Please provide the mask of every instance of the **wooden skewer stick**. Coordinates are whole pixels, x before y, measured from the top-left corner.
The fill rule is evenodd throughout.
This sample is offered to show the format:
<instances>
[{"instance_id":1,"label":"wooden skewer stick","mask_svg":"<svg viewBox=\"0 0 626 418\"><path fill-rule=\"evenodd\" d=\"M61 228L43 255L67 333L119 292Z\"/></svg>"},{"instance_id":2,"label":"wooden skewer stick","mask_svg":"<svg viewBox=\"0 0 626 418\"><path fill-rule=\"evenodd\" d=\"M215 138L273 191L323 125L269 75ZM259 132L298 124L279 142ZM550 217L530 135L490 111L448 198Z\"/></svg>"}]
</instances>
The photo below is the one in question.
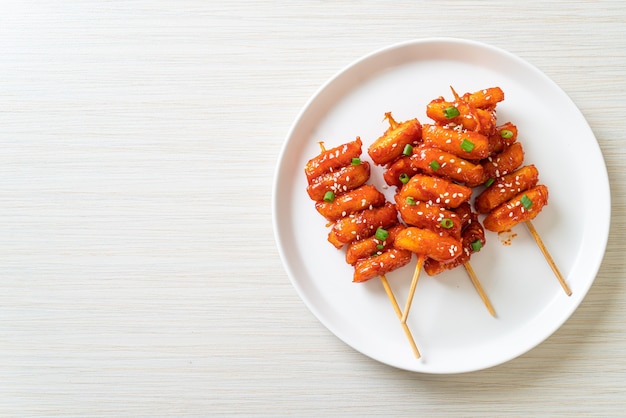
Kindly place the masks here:
<instances>
[{"instance_id":1,"label":"wooden skewer stick","mask_svg":"<svg viewBox=\"0 0 626 418\"><path fill-rule=\"evenodd\" d=\"M552 269L561 286L567 295L571 296L572 293L565 280L555 263L548 251L531 221L526 221L525 223L528 229L535 240L538 246L542 252L546 260Z\"/></svg>"},{"instance_id":2,"label":"wooden skewer stick","mask_svg":"<svg viewBox=\"0 0 626 418\"><path fill-rule=\"evenodd\" d=\"M402 317L402 313L395 297L385 275L381 275L380 278L384 288L399 319L403 318ZM418 360L421 356L413 337L406 323L401 322L402 327L404 331L415 356Z\"/></svg>"},{"instance_id":3,"label":"wooden skewer stick","mask_svg":"<svg viewBox=\"0 0 626 418\"><path fill-rule=\"evenodd\" d=\"M419 255L417 263L415 270L410 287L409 294L406 303L403 316L402 315L401 321L404 325L406 323L416 288L418 280L424 261L425 257L423 255Z\"/></svg>"},{"instance_id":4,"label":"wooden skewer stick","mask_svg":"<svg viewBox=\"0 0 626 418\"><path fill-rule=\"evenodd\" d=\"M482 300L490 314L495 317L495 311L483 289L474 271L469 262L465 262L464 266L475 288Z\"/></svg>"}]
</instances>

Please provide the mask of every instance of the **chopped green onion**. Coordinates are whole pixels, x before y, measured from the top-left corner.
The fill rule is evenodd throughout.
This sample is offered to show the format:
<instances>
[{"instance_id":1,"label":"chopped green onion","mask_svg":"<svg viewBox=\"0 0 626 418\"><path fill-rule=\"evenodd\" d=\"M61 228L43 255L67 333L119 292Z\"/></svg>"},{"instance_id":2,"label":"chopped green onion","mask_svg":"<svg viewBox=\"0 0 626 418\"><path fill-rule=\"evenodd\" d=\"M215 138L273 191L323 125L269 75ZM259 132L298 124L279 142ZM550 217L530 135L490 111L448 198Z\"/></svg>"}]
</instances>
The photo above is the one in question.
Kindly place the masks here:
<instances>
[{"instance_id":1,"label":"chopped green onion","mask_svg":"<svg viewBox=\"0 0 626 418\"><path fill-rule=\"evenodd\" d=\"M469 139L464 138L461 143L460 146L463 150L467 152L471 152L474 148L475 144L468 140Z\"/></svg>"},{"instance_id":2,"label":"chopped green onion","mask_svg":"<svg viewBox=\"0 0 626 418\"><path fill-rule=\"evenodd\" d=\"M471 247L473 251L478 252L482 247L482 243L480 239L478 239L471 243Z\"/></svg>"},{"instance_id":3,"label":"chopped green onion","mask_svg":"<svg viewBox=\"0 0 626 418\"><path fill-rule=\"evenodd\" d=\"M411 155L413 150L413 146L409 144L406 144L405 146L402 154L406 156L410 156Z\"/></svg>"},{"instance_id":4,"label":"chopped green onion","mask_svg":"<svg viewBox=\"0 0 626 418\"><path fill-rule=\"evenodd\" d=\"M489 187L490 186L494 183L495 179L494 178L490 178L484 183L485 187Z\"/></svg>"},{"instance_id":5,"label":"chopped green onion","mask_svg":"<svg viewBox=\"0 0 626 418\"><path fill-rule=\"evenodd\" d=\"M525 194L524 194L520 200L521 204L523 205L525 209L530 209L533 203L531 199Z\"/></svg>"},{"instance_id":6,"label":"chopped green onion","mask_svg":"<svg viewBox=\"0 0 626 418\"><path fill-rule=\"evenodd\" d=\"M357 157L356 158L352 158L351 165L360 165L361 163L361 159Z\"/></svg>"},{"instance_id":7,"label":"chopped green onion","mask_svg":"<svg viewBox=\"0 0 626 418\"><path fill-rule=\"evenodd\" d=\"M451 106L444 109L444 115L447 119L451 119L456 117L460 115L460 114L459 110L455 107L453 106Z\"/></svg>"},{"instance_id":8,"label":"chopped green onion","mask_svg":"<svg viewBox=\"0 0 626 418\"><path fill-rule=\"evenodd\" d=\"M379 250L380 250L384 249L384 245L383 244L379 244L375 247Z\"/></svg>"},{"instance_id":9,"label":"chopped green onion","mask_svg":"<svg viewBox=\"0 0 626 418\"><path fill-rule=\"evenodd\" d=\"M416 205L416 202L414 198L410 196L407 196L405 200L408 205L412 206Z\"/></svg>"},{"instance_id":10,"label":"chopped green onion","mask_svg":"<svg viewBox=\"0 0 626 418\"><path fill-rule=\"evenodd\" d=\"M430 162L429 165L434 172L440 168L440 164L436 161L434 160Z\"/></svg>"},{"instance_id":11,"label":"chopped green onion","mask_svg":"<svg viewBox=\"0 0 626 418\"><path fill-rule=\"evenodd\" d=\"M389 234L386 230L380 227L376 230L375 237L375 238L381 241L385 241L387 238Z\"/></svg>"},{"instance_id":12,"label":"chopped green onion","mask_svg":"<svg viewBox=\"0 0 626 418\"><path fill-rule=\"evenodd\" d=\"M441 223L442 227L448 229L452 228L452 227L454 224L452 220L448 218L443 218L440 223Z\"/></svg>"},{"instance_id":13,"label":"chopped green onion","mask_svg":"<svg viewBox=\"0 0 626 418\"><path fill-rule=\"evenodd\" d=\"M335 196L333 192L331 191L327 191L324 196L323 200L330 203L334 201Z\"/></svg>"},{"instance_id":14,"label":"chopped green onion","mask_svg":"<svg viewBox=\"0 0 626 418\"><path fill-rule=\"evenodd\" d=\"M404 173L399 176L399 180L404 184L408 183L408 182L410 178L407 173Z\"/></svg>"},{"instance_id":15,"label":"chopped green onion","mask_svg":"<svg viewBox=\"0 0 626 418\"><path fill-rule=\"evenodd\" d=\"M510 130L505 129L501 130L500 134L502 138L508 139L513 137L513 132Z\"/></svg>"}]
</instances>

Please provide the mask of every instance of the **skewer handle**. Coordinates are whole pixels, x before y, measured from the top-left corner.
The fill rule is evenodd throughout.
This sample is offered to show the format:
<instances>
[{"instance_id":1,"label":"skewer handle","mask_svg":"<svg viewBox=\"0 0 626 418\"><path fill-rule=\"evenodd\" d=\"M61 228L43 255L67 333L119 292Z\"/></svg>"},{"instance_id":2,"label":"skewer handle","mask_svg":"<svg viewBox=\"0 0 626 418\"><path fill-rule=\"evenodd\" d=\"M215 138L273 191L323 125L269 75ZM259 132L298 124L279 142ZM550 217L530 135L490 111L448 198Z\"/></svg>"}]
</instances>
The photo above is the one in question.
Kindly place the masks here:
<instances>
[{"instance_id":1,"label":"skewer handle","mask_svg":"<svg viewBox=\"0 0 626 418\"><path fill-rule=\"evenodd\" d=\"M383 274L380 278L384 288L387 294L397 316L400 320L402 317L402 313L396 299L388 282L385 276ZM415 356L418 360L421 356L410 330L406 324L401 322L402 327L404 331Z\"/></svg>"},{"instance_id":2,"label":"skewer handle","mask_svg":"<svg viewBox=\"0 0 626 418\"><path fill-rule=\"evenodd\" d=\"M566 282L551 256L548 251L531 221L526 221L525 224L542 252L546 260L550 266L563 289L568 296L571 296L572 293Z\"/></svg>"},{"instance_id":3,"label":"skewer handle","mask_svg":"<svg viewBox=\"0 0 626 418\"><path fill-rule=\"evenodd\" d=\"M407 320L412 303L416 288L418 280L422 267L424 263L424 255L419 255L417 263L415 270L410 287L409 294L405 306L404 313L402 316L401 321L404 325Z\"/></svg>"},{"instance_id":4,"label":"skewer handle","mask_svg":"<svg viewBox=\"0 0 626 418\"><path fill-rule=\"evenodd\" d=\"M495 317L495 313L494 309L485 292L472 267L469 262L465 262L464 266L474 286L486 307L490 314Z\"/></svg>"}]
</instances>

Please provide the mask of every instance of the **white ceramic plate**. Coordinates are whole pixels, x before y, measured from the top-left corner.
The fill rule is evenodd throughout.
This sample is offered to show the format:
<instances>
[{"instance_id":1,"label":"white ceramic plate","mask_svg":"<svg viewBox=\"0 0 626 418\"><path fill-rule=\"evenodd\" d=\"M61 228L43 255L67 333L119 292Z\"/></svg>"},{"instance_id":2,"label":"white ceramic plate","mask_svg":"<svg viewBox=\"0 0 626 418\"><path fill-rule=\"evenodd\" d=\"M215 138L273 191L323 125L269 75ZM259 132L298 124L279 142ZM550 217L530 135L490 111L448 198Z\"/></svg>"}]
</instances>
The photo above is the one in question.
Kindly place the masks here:
<instances>
[{"instance_id":1,"label":"white ceramic plate","mask_svg":"<svg viewBox=\"0 0 626 418\"><path fill-rule=\"evenodd\" d=\"M385 48L356 61L327 82L308 102L292 126L282 150L275 175L273 195L273 221L280 254L293 286L314 315L334 334L357 351L388 365L408 370L429 373L456 373L473 371L501 364L530 350L557 330L577 308L595 279L605 251L610 221L610 192L605 164L593 132L576 106L558 86L536 68L508 52L473 41L443 38L413 41ZM526 154L525 162L537 165L541 182L550 188L549 204L533 222L574 294L567 297L524 225L516 226L510 245L504 245L498 235L487 231L487 245L470 259L472 265L496 311L496 318L489 315L462 267L433 277L421 274L408 322L423 358L415 359L379 279L360 284L351 283L353 268L344 262L345 253L328 244L326 221L316 211L305 190L307 184L303 169L306 161L319 153L318 141L324 141L329 148L361 137L364 143L364 159L369 161L366 148L387 129L382 115L390 110L398 121L416 117L423 123L430 121L425 114L426 103L440 95L452 99L450 85L460 94L498 85L505 91L505 99L497 108L499 124L509 120L517 125ZM401 307L405 303L416 259L410 265L387 275ZM383 187L382 170L373 166L370 183ZM391 187L385 192L391 200Z\"/></svg>"}]
</instances>

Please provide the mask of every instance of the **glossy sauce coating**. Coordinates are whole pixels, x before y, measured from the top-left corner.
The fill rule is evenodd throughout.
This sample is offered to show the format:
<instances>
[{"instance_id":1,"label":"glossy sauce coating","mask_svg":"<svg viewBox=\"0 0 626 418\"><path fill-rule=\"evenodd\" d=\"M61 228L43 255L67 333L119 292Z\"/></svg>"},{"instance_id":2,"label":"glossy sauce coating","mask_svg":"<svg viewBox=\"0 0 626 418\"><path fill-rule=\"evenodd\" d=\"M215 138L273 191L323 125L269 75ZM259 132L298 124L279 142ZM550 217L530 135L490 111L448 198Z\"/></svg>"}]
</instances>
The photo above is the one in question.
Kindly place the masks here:
<instances>
[{"instance_id":1,"label":"glossy sauce coating","mask_svg":"<svg viewBox=\"0 0 626 418\"><path fill-rule=\"evenodd\" d=\"M376 277L381 276L406 265L411 261L412 254L411 251L392 248L379 255L359 260L354 265L355 269L353 278L353 282L363 282Z\"/></svg>"},{"instance_id":2,"label":"glossy sauce coating","mask_svg":"<svg viewBox=\"0 0 626 418\"><path fill-rule=\"evenodd\" d=\"M498 178L475 199L475 208L480 213L487 213L494 209L501 204L509 200L523 191L534 187L538 182L538 171L534 165L527 165L509 174Z\"/></svg>"},{"instance_id":3,"label":"glossy sauce coating","mask_svg":"<svg viewBox=\"0 0 626 418\"><path fill-rule=\"evenodd\" d=\"M385 203L386 199L384 195L373 186L365 184L358 188L345 193L335 198L333 202L318 201L315 205L317 211L328 220L333 222L347 216L368 208L381 206Z\"/></svg>"},{"instance_id":4,"label":"glossy sauce coating","mask_svg":"<svg viewBox=\"0 0 626 418\"><path fill-rule=\"evenodd\" d=\"M381 241L375 235L350 243L346 252L346 262L349 264L355 264L360 259L368 258L374 255L379 255L383 252L393 247L397 234L406 227L400 224L397 224L386 229L388 235L386 239Z\"/></svg>"},{"instance_id":5,"label":"glossy sauce coating","mask_svg":"<svg viewBox=\"0 0 626 418\"><path fill-rule=\"evenodd\" d=\"M312 200L319 201L323 201L326 192L331 191L337 196L354 189L362 185L369 179L370 173L370 164L364 161L357 165L348 165L340 168L336 171L325 173L314 179L312 183L307 186L307 192Z\"/></svg>"},{"instance_id":6,"label":"glossy sauce coating","mask_svg":"<svg viewBox=\"0 0 626 418\"><path fill-rule=\"evenodd\" d=\"M304 171L307 178L308 184L312 184L315 179L323 174L330 173L340 168L351 164L353 158L359 158L362 152L362 141L358 136L356 140L322 152L317 156L311 159L306 163Z\"/></svg>"},{"instance_id":7,"label":"glossy sauce coating","mask_svg":"<svg viewBox=\"0 0 626 418\"><path fill-rule=\"evenodd\" d=\"M485 228L494 232L501 232L509 230L519 223L531 220L539 214L543 207L547 204L548 196L548 188L544 185L538 185L530 189L525 191L517 195L507 202L502 204L490 212L485 218L483 222ZM529 208L524 207L522 200L525 197L533 203Z\"/></svg>"},{"instance_id":8,"label":"glossy sauce coating","mask_svg":"<svg viewBox=\"0 0 626 418\"><path fill-rule=\"evenodd\" d=\"M489 156L489 141L488 137L479 133L471 131L462 131L437 125L432 125L424 124L422 136L424 145L428 147L434 147L450 153L467 160L479 160Z\"/></svg>"},{"instance_id":9,"label":"glossy sauce coating","mask_svg":"<svg viewBox=\"0 0 626 418\"><path fill-rule=\"evenodd\" d=\"M386 202L384 206L365 210L341 219L334 224L328 236L328 241L337 248L341 248L346 244L374 235L377 228L380 227L384 228L398 223L396 207L392 203Z\"/></svg>"},{"instance_id":10,"label":"glossy sauce coating","mask_svg":"<svg viewBox=\"0 0 626 418\"><path fill-rule=\"evenodd\" d=\"M461 100L471 106L476 108L493 110L499 102L503 101L505 97L503 90L499 87L492 87L465 94L461 98Z\"/></svg>"},{"instance_id":11,"label":"glossy sauce coating","mask_svg":"<svg viewBox=\"0 0 626 418\"><path fill-rule=\"evenodd\" d=\"M462 246L461 241L447 236L442 236L432 231L415 227L408 227L400 232L396 238L395 243L396 248L404 249L420 255L440 261L446 262L450 261L459 256L462 252Z\"/></svg>"},{"instance_id":12,"label":"glossy sauce coating","mask_svg":"<svg viewBox=\"0 0 626 418\"><path fill-rule=\"evenodd\" d=\"M472 246L476 241L480 241L480 248L486 244L484 229L478 220L477 214L472 211L469 203L465 203L457 209L457 213L462 221L462 235L461 239L463 252L458 257L451 261L447 262L438 261L430 258L425 261L424 268L428 275L433 276L441 273L441 272L455 268L469 261L472 254L477 252Z\"/></svg>"},{"instance_id":13,"label":"glossy sauce coating","mask_svg":"<svg viewBox=\"0 0 626 418\"><path fill-rule=\"evenodd\" d=\"M524 154L523 148L519 142L516 142L511 145L504 148L502 152L486 159L481 163L484 170L484 182L491 178L497 178L514 171L523 164Z\"/></svg>"},{"instance_id":14,"label":"glossy sauce coating","mask_svg":"<svg viewBox=\"0 0 626 418\"><path fill-rule=\"evenodd\" d=\"M464 202L466 202L470 199L472 192L472 188L457 184L445 179L421 174L415 174L401 189L398 194L403 199L410 197L417 201L418 200L427 202L431 202L445 208L456 208Z\"/></svg>"},{"instance_id":15,"label":"glossy sauce coating","mask_svg":"<svg viewBox=\"0 0 626 418\"><path fill-rule=\"evenodd\" d=\"M420 170L413 166L411 162L411 157L407 156L402 156L404 157L399 158L387 166L387 169L383 172L383 177L385 181L389 186L402 187L403 183L400 179L402 175L406 175L408 177L412 176Z\"/></svg>"},{"instance_id":16,"label":"glossy sauce coating","mask_svg":"<svg viewBox=\"0 0 626 418\"><path fill-rule=\"evenodd\" d=\"M459 182L471 187L482 184L484 175L484 170L482 165L472 163L453 154L431 147L420 146L414 149L414 153L411 157L411 162L412 166L426 174L450 179ZM436 168L432 168L434 164Z\"/></svg>"},{"instance_id":17,"label":"glossy sauce coating","mask_svg":"<svg viewBox=\"0 0 626 418\"><path fill-rule=\"evenodd\" d=\"M413 119L400 123L395 122L390 113L386 113L386 117L390 123L391 127L368 148L368 154L376 165L385 165L395 160L402 155L404 148L408 145L414 146L421 142L422 134L422 127L420 123L417 119Z\"/></svg>"},{"instance_id":18,"label":"glossy sauce coating","mask_svg":"<svg viewBox=\"0 0 626 418\"><path fill-rule=\"evenodd\" d=\"M518 132L517 127L510 122L509 122L497 127L495 132L488 137L489 143L489 147L490 155L496 154L502 152L504 148L513 144L517 140Z\"/></svg>"},{"instance_id":19,"label":"glossy sauce coating","mask_svg":"<svg viewBox=\"0 0 626 418\"><path fill-rule=\"evenodd\" d=\"M446 125L451 124L459 126L466 130L490 134L495 127L496 120L495 115L492 111L473 107L464 102L450 102L441 97L430 102L427 106L426 115L441 125ZM459 116L453 117L448 117L445 110L452 107L456 108L459 112Z\"/></svg>"},{"instance_id":20,"label":"glossy sauce coating","mask_svg":"<svg viewBox=\"0 0 626 418\"><path fill-rule=\"evenodd\" d=\"M422 201L416 201L412 204L407 203L406 199L397 194L395 197L396 201L396 205L401 217L407 225L430 230L439 235L443 235L450 236L456 239L460 239L461 229L461 221L456 213L434 204ZM449 227L444 227L442 223L447 223L449 219Z\"/></svg>"}]
</instances>

